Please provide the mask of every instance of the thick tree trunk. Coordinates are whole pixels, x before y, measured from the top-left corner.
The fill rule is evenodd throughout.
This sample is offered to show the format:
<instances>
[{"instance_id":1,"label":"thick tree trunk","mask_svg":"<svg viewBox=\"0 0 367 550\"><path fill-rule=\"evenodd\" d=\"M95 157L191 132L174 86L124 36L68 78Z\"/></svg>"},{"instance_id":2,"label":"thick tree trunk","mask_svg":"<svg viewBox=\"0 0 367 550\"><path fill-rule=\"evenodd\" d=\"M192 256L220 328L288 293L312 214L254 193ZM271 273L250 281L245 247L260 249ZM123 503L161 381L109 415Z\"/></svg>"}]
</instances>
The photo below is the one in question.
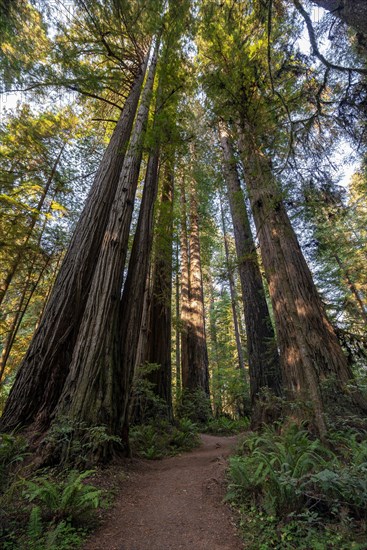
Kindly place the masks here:
<instances>
[{"instance_id":1,"label":"thick tree trunk","mask_svg":"<svg viewBox=\"0 0 367 550\"><path fill-rule=\"evenodd\" d=\"M171 312L172 290L172 256L173 234L173 200L174 180L172 167L168 166L163 180L162 195L156 231L155 254L153 273L153 280L148 337L148 362L160 365L158 369L148 375L148 379L153 385L153 392L166 403L166 416L169 421L173 421L172 390L171 337Z\"/></svg>"},{"instance_id":2,"label":"thick tree trunk","mask_svg":"<svg viewBox=\"0 0 367 550\"><path fill-rule=\"evenodd\" d=\"M247 345L250 379L251 400L254 405L260 390L268 387L275 395L280 396L282 392L281 369L274 331L272 326L257 258L256 248L252 234L248 217L245 202L238 175L232 145L225 129L221 126L220 131L221 144L223 153L223 163L234 230L235 241L242 292L247 338Z\"/></svg>"},{"instance_id":3,"label":"thick tree trunk","mask_svg":"<svg viewBox=\"0 0 367 550\"><path fill-rule=\"evenodd\" d=\"M149 273L145 286L142 319L139 334L132 384L129 409L129 415L125 422L126 428L125 436L128 437L129 426L132 424L143 424L147 419L147 408L148 410L147 396L139 390L140 381L145 378L145 368L148 360L147 356L148 336L152 288L151 281L151 274ZM128 440L126 439L125 443L128 449ZM151 265L149 270L151 273Z\"/></svg>"},{"instance_id":4,"label":"thick tree trunk","mask_svg":"<svg viewBox=\"0 0 367 550\"><path fill-rule=\"evenodd\" d=\"M122 366L134 364L131 360L132 354L136 354L137 340L133 349L120 349L130 334L124 334L122 342L121 331L132 328L121 325L121 291L128 244L129 233L142 155L143 144L153 85L158 54L159 43L157 41L128 150L125 157L94 275L89 295L75 347L68 377L56 411L56 424L64 415L72 422L84 422L86 426L104 425L109 434L121 435L122 428L127 408L130 372L121 372ZM130 318L138 338L141 319L141 310L138 325ZM134 263L134 258L137 253L135 245L130 261ZM131 285L131 276L128 275L125 287ZM108 458L110 447L106 446L107 455L98 458ZM145 286L147 272L141 280ZM143 298L144 286L141 293Z\"/></svg>"},{"instance_id":5,"label":"thick tree trunk","mask_svg":"<svg viewBox=\"0 0 367 550\"><path fill-rule=\"evenodd\" d=\"M47 426L60 395L68 372L71 359L100 250L120 174L136 111L146 67L146 60L135 80L99 168L82 214L56 280L42 319L20 368L10 395L0 424L2 430L12 430L15 426L31 424L35 419L40 427Z\"/></svg>"},{"instance_id":6,"label":"thick tree trunk","mask_svg":"<svg viewBox=\"0 0 367 550\"><path fill-rule=\"evenodd\" d=\"M321 382L331 383L332 398L327 402L341 409L349 404L357 411L367 411L366 405L358 392L348 394L346 386L353 377L333 329L328 319L285 209L282 199L282 193L273 178L270 161L265 156L257 142L256 130L242 122L239 144L244 163L249 194L260 243L262 257L274 311L282 366L283 380L289 399L294 400L299 398L303 401L311 400L314 411L314 422L321 436L325 435L326 428L323 415L328 395L322 389Z\"/></svg>"},{"instance_id":7,"label":"thick tree trunk","mask_svg":"<svg viewBox=\"0 0 367 550\"><path fill-rule=\"evenodd\" d=\"M139 339L137 349L136 360L134 369L134 373L137 373L139 368L147 361L148 332L149 328L149 320L150 314L149 314L151 299L151 274L149 271L145 286L144 297L144 301L142 319L141 325L139 333Z\"/></svg>"},{"instance_id":8,"label":"thick tree trunk","mask_svg":"<svg viewBox=\"0 0 367 550\"><path fill-rule=\"evenodd\" d=\"M120 347L118 354L120 361L118 377L121 378L120 400L124 401L124 407L121 411L121 424L124 445L127 452L129 448L128 433L129 426L128 409L130 398L130 394L137 354L137 349L143 314L146 283L149 269L153 239L154 205L157 193L158 185L159 148L157 145L154 150L149 156L140 211L130 258L128 272L124 287L121 301L119 339ZM148 324L147 331L147 346L150 337ZM152 306L150 302L148 313ZM148 360L148 354L144 353Z\"/></svg>"},{"instance_id":9,"label":"thick tree trunk","mask_svg":"<svg viewBox=\"0 0 367 550\"><path fill-rule=\"evenodd\" d=\"M196 182L192 181L190 188L190 227L189 246L190 254L189 277L190 299L188 333L188 378L182 386L191 392L201 389L209 399L209 386L208 355L206 341L203 288L200 247L199 226L199 220L197 198Z\"/></svg>"}]
</instances>

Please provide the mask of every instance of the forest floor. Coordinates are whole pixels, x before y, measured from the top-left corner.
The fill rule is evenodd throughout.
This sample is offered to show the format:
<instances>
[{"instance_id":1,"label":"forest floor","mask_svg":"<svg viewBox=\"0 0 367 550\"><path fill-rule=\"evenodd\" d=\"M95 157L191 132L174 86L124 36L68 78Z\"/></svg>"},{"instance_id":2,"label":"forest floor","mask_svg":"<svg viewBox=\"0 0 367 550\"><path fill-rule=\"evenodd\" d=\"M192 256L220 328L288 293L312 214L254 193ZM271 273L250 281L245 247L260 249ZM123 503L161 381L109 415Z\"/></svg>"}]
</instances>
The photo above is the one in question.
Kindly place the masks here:
<instances>
[{"instance_id":1,"label":"forest floor","mask_svg":"<svg viewBox=\"0 0 367 550\"><path fill-rule=\"evenodd\" d=\"M236 442L236 436L225 437L208 435L201 435L202 445L190 452L177 456L155 461L141 460L132 461L128 471L128 478L123 483L112 509L107 512L101 526L86 543L83 550L239 550L243 548L243 544L237 534L229 507L223 501L225 490L224 474L226 467L226 460Z\"/></svg>"}]
</instances>

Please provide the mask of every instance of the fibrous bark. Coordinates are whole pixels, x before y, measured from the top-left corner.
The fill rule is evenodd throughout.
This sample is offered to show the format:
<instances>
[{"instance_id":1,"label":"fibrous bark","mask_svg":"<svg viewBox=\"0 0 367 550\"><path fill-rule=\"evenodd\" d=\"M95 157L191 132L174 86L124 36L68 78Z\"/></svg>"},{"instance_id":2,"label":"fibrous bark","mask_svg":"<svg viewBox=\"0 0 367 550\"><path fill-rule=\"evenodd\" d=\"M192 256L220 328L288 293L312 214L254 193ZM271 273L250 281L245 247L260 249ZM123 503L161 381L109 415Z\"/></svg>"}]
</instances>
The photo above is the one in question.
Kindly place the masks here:
<instances>
[{"instance_id":1,"label":"fibrous bark","mask_svg":"<svg viewBox=\"0 0 367 550\"><path fill-rule=\"evenodd\" d=\"M61 393L68 373L74 347L90 289L96 264L101 248L111 208L124 159L139 99L147 62L146 58L136 78L98 170L92 188L57 277L42 318L25 357L20 367L1 420L1 430L10 430L17 426L24 426L36 420L39 427L47 426Z\"/></svg>"},{"instance_id":2,"label":"fibrous bark","mask_svg":"<svg viewBox=\"0 0 367 550\"><path fill-rule=\"evenodd\" d=\"M150 304L147 350L147 362L156 364L160 367L149 374L148 378L152 385L153 392L164 401L167 420L173 421L172 394L171 333L172 268L173 222L173 193L174 179L172 167L168 165L163 182L161 202L156 231L155 254L152 281L152 292Z\"/></svg>"},{"instance_id":3,"label":"fibrous bark","mask_svg":"<svg viewBox=\"0 0 367 550\"><path fill-rule=\"evenodd\" d=\"M314 422L321 436L325 436L326 428L323 415L326 409L327 393L322 391L322 382L328 382L335 390L333 399L345 405L346 386L353 377L332 326L326 315L323 305L287 214L282 198L282 192L273 176L270 161L262 151L255 128L241 120L239 144L243 159L247 184L253 213L259 239L262 257L274 311L284 384L288 397L292 400L299 398L304 401L311 400L314 411ZM355 392L348 395L348 402L359 411L366 411L367 407L359 393Z\"/></svg>"},{"instance_id":4,"label":"fibrous bark","mask_svg":"<svg viewBox=\"0 0 367 550\"><path fill-rule=\"evenodd\" d=\"M250 376L251 401L253 405L261 389L268 388L277 396L281 395L282 391L281 373L279 357L274 333L267 304L254 241L252 234L244 197L239 180L233 149L228 133L222 125L220 131L221 144L223 153L223 165L233 223L236 248L243 300L247 339L247 346Z\"/></svg>"},{"instance_id":5,"label":"fibrous bark","mask_svg":"<svg viewBox=\"0 0 367 550\"><path fill-rule=\"evenodd\" d=\"M127 153L124 160L116 192L95 270L89 295L74 351L69 373L57 409L56 423L63 415L72 421L84 422L87 426L103 425L110 434L120 435L127 406L126 381L129 377L129 373L121 372L122 360L126 360L121 355L121 293L131 220L142 155L142 149L150 102L158 54L159 42L157 41Z\"/></svg>"},{"instance_id":6,"label":"fibrous bark","mask_svg":"<svg viewBox=\"0 0 367 550\"><path fill-rule=\"evenodd\" d=\"M208 355L206 341L203 287L200 246L199 223L196 182L192 181L190 188L190 224L189 247L190 252L189 275L190 300L189 305L188 342L188 377L183 383L183 387L190 392L200 389L209 397Z\"/></svg>"},{"instance_id":7,"label":"fibrous bark","mask_svg":"<svg viewBox=\"0 0 367 550\"><path fill-rule=\"evenodd\" d=\"M189 384L188 344L188 331L190 308L189 270L189 254L187 228L187 210L185 188L183 178L180 185L181 219L180 246L181 252L181 334L181 363L182 385L183 388L187 388Z\"/></svg>"}]
</instances>

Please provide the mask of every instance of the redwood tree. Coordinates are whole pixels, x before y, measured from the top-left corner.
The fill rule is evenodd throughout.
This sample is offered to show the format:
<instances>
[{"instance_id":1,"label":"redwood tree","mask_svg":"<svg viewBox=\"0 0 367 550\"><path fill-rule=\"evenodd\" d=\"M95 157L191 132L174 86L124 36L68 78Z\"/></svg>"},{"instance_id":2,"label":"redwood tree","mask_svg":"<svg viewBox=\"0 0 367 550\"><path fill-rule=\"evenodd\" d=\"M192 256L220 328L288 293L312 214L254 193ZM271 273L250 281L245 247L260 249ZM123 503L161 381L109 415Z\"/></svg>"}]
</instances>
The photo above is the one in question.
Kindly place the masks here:
<instances>
[{"instance_id":1,"label":"redwood tree","mask_svg":"<svg viewBox=\"0 0 367 550\"><path fill-rule=\"evenodd\" d=\"M234 230L235 240L243 299L246 328L248 357L250 373L251 400L254 405L261 389L269 388L275 395L280 396L282 391L281 376L279 357L274 333L265 296L262 279L258 263L256 249L247 213L245 201L238 176L232 143L226 130L222 124L219 129L221 145L223 153L223 165Z\"/></svg>"},{"instance_id":2,"label":"redwood tree","mask_svg":"<svg viewBox=\"0 0 367 550\"><path fill-rule=\"evenodd\" d=\"M187 381L182 385L190 391L194 391L200 388L209 397L208 355L206 341L203 287L200 245L199 222L197 183L193 178L190 183L189 195L190 197L190 222L189 245L190 256L189 269L189 287L190 291L188 337L188 366L189 372Z\"/></svg>"},{"instance_id":3,"label":"redwood tree","mask_svg":"<svg viewBox=\"0 0 367 550\"><path fill-rule=\"evenodd\" d=\"M162 191L157 222L154 260L152 274L152 287L149 313L146 358L149 363L160 365L148 375L148 379L152 384L152 391L165 402L166 418L173 421L172 394L171 336L171 329L172 269L173 225L173 206L174 174L172 163L168 163L163 180Z\"/></svg>"},{"instance_id":4,"label":"redwood tree","mask_svg":"<svg viewBox=\"0 0 367 550\"><path fill-rule=\"evenodd\" d=\"M141 52L143 59L139 71L135 76L128 96L100 165L83 211L62 264L41 320L25 357L20 366L1 420L1 429L10 430L17 426L30 424L36 420L39 427L46 426L61 393L67 376L72 355L91 285L96 262L99 254L112 203L114 198L139 98L147 61L147 53Z\"/></svg>"},{"instance_id":5,"label":"redwood tree","mask_svg":"<svg viewBox=\"0 0 367 550\"><path fill-rule=\"evenodd\" d=\"M279 89L285 94L288 101L297 108L299 97L299 73L287 66L282 56L289 55L288 49L280 47L294 29L279 9L276 27L272 27L272 39L277 39L278 49L274 53L269 42L266 49L260 38L264 34L261 3L246 11L227 5L220 12L216 9L216 23L208 28L203 26L203 32L208 41L203 45L205 56L202 63L208 63L209 74L203 77L216 114L229 121L237 121L238 141L244 166L246 186L248 190L274 313L285 394L290 400L311 401L313 408L313 421L321 436L325 435L326 427L323 414L338 400L340 410L365 411L366 405L358 392L350 393L346 386L353 378L332 326L328 319L286 211L284 200L284 191L274 175L273 158L283 149L285 138L280 121L290 115L289 107ZM243 39L240 25L245 25L251 34L253 46L249 47ZM213 18L214 7L208 4L204 15ZM232 49L230 58L226 49L229 42ZM303 84L307 91L308 81L304 79ZM303 102L302 109L308 108Z\"/></svg>"},{"instance_id":6,"label":"redwood tree","mask_svg":"<svg viewBox=\"0 0 367 550\"><path fill-rule=\"evenodd\" d=\"M142 149L149 110L159 50L159 38L155 46L128 150L125 157L95 270L88 298L65 385L57 406L55 422L66 416L70 422L84 423L88 426L103 425L111 435L120 435L124 424L128 398L127 391L129 372L121 372L121 330L120 321L121 309L120 300L130 227L143 150ZM111 449L109 445L101 446L98 451L109 454Z\"/></svg>"}]
</instances>

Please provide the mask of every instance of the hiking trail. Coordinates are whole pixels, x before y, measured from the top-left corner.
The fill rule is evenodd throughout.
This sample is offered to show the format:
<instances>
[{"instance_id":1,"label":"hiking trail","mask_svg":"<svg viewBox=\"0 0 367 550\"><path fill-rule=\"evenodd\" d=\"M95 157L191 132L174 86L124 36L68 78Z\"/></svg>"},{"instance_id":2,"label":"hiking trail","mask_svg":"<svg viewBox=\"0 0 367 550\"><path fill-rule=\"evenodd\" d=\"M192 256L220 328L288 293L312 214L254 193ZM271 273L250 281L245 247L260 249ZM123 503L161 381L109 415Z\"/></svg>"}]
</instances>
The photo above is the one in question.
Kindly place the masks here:
<instances>
[{"instance_id":1,"label":"hiking trail","mask_svg":"<svg viewBox=\"0 0 367 550\"><path fill-rule=\"evenodd\" d=\"M202 445L190 452L156 461L144 460L133 461L129 471L129 477L123 484L120 493L116 498L113 508L107 512L100 528L90 537L85 545L83 550L239 550L243 548L243 544L238 536L228 506L222 501L225 494L224 476L226 460L236 442L236 436L225 437L202 434L201 437Z\"/></svg>"}]
</instances>

